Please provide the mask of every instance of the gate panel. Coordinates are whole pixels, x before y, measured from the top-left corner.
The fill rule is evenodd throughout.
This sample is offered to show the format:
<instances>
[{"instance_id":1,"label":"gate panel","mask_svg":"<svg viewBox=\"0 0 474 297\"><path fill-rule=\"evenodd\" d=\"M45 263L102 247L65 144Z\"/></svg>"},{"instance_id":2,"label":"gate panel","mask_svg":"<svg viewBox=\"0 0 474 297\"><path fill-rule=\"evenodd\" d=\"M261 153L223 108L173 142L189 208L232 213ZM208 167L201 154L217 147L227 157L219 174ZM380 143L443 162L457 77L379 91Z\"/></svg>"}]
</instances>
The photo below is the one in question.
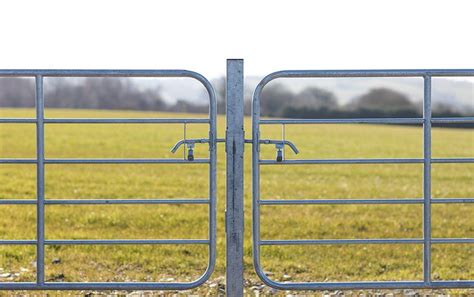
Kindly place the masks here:
<instances>
[{"instance_id":1,"label":"gate panel","mask_svg":"<svg viewBox=\"0 0 474 297\"><path fill-rule=\"evenodd\" d=\"M344 71L292 70L276 72L268 75L257 86L253 96L252 113L252 169L253 203L253 259L256 272L264 283L275 288L285 290L367 289L382 288L388 289L405 288L474 288L474 280L433 281L431 277L431 244L474 244L474 238L431 238L431 203L445 204L474 203L474 198L441 198L433 199L431 193L431 163L474 163L474 158L431 158L431 123L474 123L474 117L452 118L431 118L431 77L474 76L474 70L362 70ZM420 77L424 79L423 118L370 118L348 119L260 119L260 104L261 94L265 86L271 81L278 78L336 78L339 77ZM279 245L329 245L362 244L423 244L423 281L378 281L344 282L278 282L271 279L265 274L260 262L260 246ZM288 200L260 199L260 167L271 165L291 165L293 164L306 164L310 165L325 164L423 164L423 198L417 199L344 199L326 200L322 199L312 200ZM260 207L267 205L303 205L305 204L419 204L423 205L423 238L379 239L340 239L282 240L262 240L260 234ZM423 124L423 158L369 159L319 159L285 160L281 156L278 160L260 159L260 125L290 125L293 124Z\"/></svg>"},{"instance_id":2,"label":"gate panel","mask_svg":"<svg viewBox=\"0 0 474 297\"><path fill-rule=\"evenodd\" d=\"M36 118L31 119L11 118L0 118L0 124L18 123L31 124L36 124L37 138L37 155L35 159L22 159L16 158L0 159L0 164L36 164L37 170L37 200L20 200L10 199L0 200L0 205L13 205L26 204L37 205L37 238L30 240L0 240L0 245L36 245L37 251L37 273L36 282L0 282L0 289L15 290L162 290L184 290L196 287L202 284L209 278L213 271L216 257L216 118L216 99L214 91L209 81L201 75L195 72L183 70L0 70L0 77L34 77L36 82ZM102 119L98 118L70 119L44 118L43 77L186 77L196 79L205 87L209 97L209 118L138 118L132 119L112 118ZM115 245L122 244L180 245L187 244L208 245L209 255L207 270L196 281L188 282L45 282L45 273L44 250L46 245ZM45 164L181 164L185 165L200 164L209 164L209 197L204 199L89 199L75 200L71 199L55 200L45 200ZM204 141L209 144L209 157L200 159L189 158L177 159L168 158L162 159L46 159L44 153L44 125L49 124L90 124L126 124L137 123L144 124L148 123L159 124L185 124L200 123L209 125L209 138ZM134 239L50 240L45 240L45 205L57 205L86 204L90 205L107 204L207 204L209 213L209 233L207 239Z\"/></svg>"}]
</instances>

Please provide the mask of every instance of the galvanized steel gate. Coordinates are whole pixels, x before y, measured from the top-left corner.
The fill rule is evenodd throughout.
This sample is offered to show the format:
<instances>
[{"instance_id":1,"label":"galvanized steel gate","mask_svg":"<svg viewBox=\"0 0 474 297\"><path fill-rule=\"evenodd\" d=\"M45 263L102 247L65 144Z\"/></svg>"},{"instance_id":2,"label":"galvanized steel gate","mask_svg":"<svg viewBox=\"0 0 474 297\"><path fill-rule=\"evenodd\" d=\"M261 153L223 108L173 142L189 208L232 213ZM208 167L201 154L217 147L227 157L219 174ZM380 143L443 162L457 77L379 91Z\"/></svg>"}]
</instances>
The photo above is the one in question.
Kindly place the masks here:
<instances>
[{"instance_id":1,"label":"galvanized steel gate","mask_svg":"<svg viewBox=\"0 0 474 297\"><path fill-rule=\"evenodd\" d=\"M131 290L136 289L147 290L183 290L196 287L202 284L209 278L213 271L216 257L216 100L214 91L209 81L199 73L183 70L0 70L0 77L34 77L36 84L36 118L31 119L13 118L0 118L0 124L7 124L11 123L36 125L36 151L37 155L35 159L0 159L0 164L36 164L37 172L37 194L35 200L22 200L4 199L0 200L0 205L30 204L37 206L37 225L36 240L0 240L1 245L36 245L37 265L36 282L0 282L0 289L17 290L79 290L88 289L99 290L116 289ZM130 118L100 119L96 118L72 119L44 118L44 103L43 80L46 77L186 77L195 79L201 83L207 91L209 99L209 118ZM115 245L117 244L185 245L192 244L207 245L209 249L208 267L203 275L195 281L183 283L177 282L104 282L100 283L88 282L45 282L45 245ZM99 239L91 240L45 240L45 205L70 205L72 204L90 205L105 204L208 204L209 220L209 233L207 239L145 239L137 240L129 239L103 240ZM45 199L45 164L181 164L191 166L195 164L209 164L209 193L207 198L199 199L91 199L84 200ZM138 124L209 124L209 157L202 159L115 159L45 159L45 146L44 131L45 125L62 124Z\"/></svg>"},{"instance_id":2,"label":"galvanized steel gate","mask_svg":"<svg viewBox=\"0 0 474 297\"><path fill-rule=\"evenodd\" d=\"M378 70L356 71L279 71L266 76L259 84L254 93L252 109L252 139L245 140L243 125L243 60L227 60L227 128L225 140L216 138L216 99L214 91L208 80L198 73L182 70L0 70L0 77L34 77L36 81L36 119L1 118L0 123L35 124L37 137L37 157L33 159L0 159L0 164L37 164L37 200L20 200L8 199L0 200L1 205L29 204L37 206L37 240L0 240L1 245L37 245L37 278L35 283L12 282L0 284L0 289L17 290L80 290L87 289L104 290L111 289L186 290L203 284L212 274L216 257L216 147L218 142L225 142L227 161L226 235L227 239L227 296L239 296L243 295L243 234L244 230L243 189L243 156L245 143L252 143L253 218L253 257L256 272L263 282L272 287L287 290L356 289L373 288L474 288L474 281L433 281L431 277L431 244L474 243L473 238L431 238L431 204L474 203L474 198L431 198L431 163L474 163L474 158L431 158L431 123L474 123L474 118L431 118L431 77L474 76L474 70ZM209 95L209 117L205 119L156 119L56 119L44 117L43 77L191 77L202 83ZM333 77L420 77L424 79L424 118L304 119L260 119L260 100L263 87L275 78L297 78ZM181 283L133 282L108 282L104 283L82 282L46 282L44 274L44 247L51 244L62 245L164 244L203 244L209 247L208 269L200 278L192 282ZM318 282L298 283L273 281L265 274L260 263L260 247L267 245L374 244L423 244L424 281L366 282ZM209 208L209 234L207 239L119 240L45 240L45 206L55 204L207 204ZM108 200L98 199L76 200L45 200L45 164L149 164L209 164L209 197L204 199L130 199ZM307 205L312 204L423 204L423 238L378 239L286 240L262 240L260 236L260 207L267 205ZM423 199L336 199L280 200L260 198L260 166L302 164L423 164ZM48 124L72 124L84 124L91 123L114 124L140 123L171 124L209 124L209 139L183 139L176 147L182 144L192 149L195 143L209 143L209 158L195 160L190 149L189 158L177 159L46 159L44 153L44 126ZM297 153L296 147L289 141L260 139L259 125L326 124L423 124L423 159L332 159L286 160L281 152L284 146L288 145ZM274 144L278 151L276 160L260 160L260 144Z\"/></svg>"},{"instance_id":3,"label":"galvanized steel gate","mask_svg":"<svg viewBox=\"0 0 474 297\"><path fill-rule=\"evenodd\" d=\"M253 215L253 258L256 271L260 278L269 286L284 290L364 289L377 288L449 288L474 287L474 280L466 281L455 280L451 281L433 281L431 274L431 244L474 244L474 238L431 238L431 203L445 204L474 203L474 198L443 198L433 199L431 192L431 163L474 163L474 158L431 158L431 129L432 123L474 123L474 118L470 117L458 118L432 118L431 97L431 77L474 76L474 70L376 70L330 71L306 70L303 71L282 71L269 74L258 84L253 97L252 125ZM419 77L424 79L423 118L371 118L349 119L260 119L260 101L263 88L271 81L278 78L342 78L346 77ZM389 281L367 282L279 282L271 280L264 272L260 263L260 247L271 245L349 245L352 244L423 244L423 281ZM260 134L259 129L261 125L292 125L295 124L418 124L423 125L423 159L316 159L294 160L261 160L259 142ZM277 165L293 165L295 164L306 164L310 165L325 164L423 164L423 198L417 199L313 199L291 200L261 199L260 194L260 166ZM294 205L326 205L372 204L423 204L423 238L369 239L341 239L285 240L262 240L260 234L260 208L269 205L278 205L290 207Z\"/></svg>"}]
</instances>

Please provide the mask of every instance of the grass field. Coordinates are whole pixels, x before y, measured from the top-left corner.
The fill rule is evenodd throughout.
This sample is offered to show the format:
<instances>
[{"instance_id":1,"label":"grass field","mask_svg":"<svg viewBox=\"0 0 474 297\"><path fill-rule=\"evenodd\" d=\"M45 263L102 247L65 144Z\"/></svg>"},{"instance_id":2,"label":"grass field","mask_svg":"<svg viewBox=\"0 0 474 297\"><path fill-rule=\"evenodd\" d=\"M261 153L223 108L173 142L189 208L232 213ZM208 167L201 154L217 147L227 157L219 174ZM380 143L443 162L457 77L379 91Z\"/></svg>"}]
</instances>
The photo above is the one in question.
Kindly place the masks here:
<instances>
[{"instance_id":1,"label":"grass field","mask_svg":"<svg viewBox=\"0 0 474 297\"><path fill-rule=\"evenodd\" d=\"M46 279L52 281L154 281L191 280L203 273L206 267L207 251L206 246L48 246L46 250ZM347 246L262 247L262 264L273 279L299 281L398 280L422 280L422 245L351 245ZM46 165L46 199L129 198L205 198L208 194L207 165ZM46 206L46 239L119 239L207 238L207 206L166 205L86 206ZM422 164L397 165L339 165L263 166L261 172L261 197L282 199L353 198L422 198ZM363 205L353 206L332 205L328 206L262 206L262 239L407 238L422 237L422 205ZM84 124L46 125L46 158L159 158L182 157L182 150L175 156L169 150L183 135L183 125L131 124L126 125ZM294 142L302 153L296 157L287 149L287 158L422 158L422 127L363 125L303 125L286 127L286 138ZM433 198L474 198L474 164L433 164ZM474 245L433 245L433 279L474 279ZM432 205L432 237L474 237L474 204ZM1 246L0 251L0 281L35 281L35 246ZM0 166L0 199L35 199L36 171L33 165L4 165ZM0 158L35 158L35 126L31 124L0 124ZM19 206L0 206L0 239L35 239L36 206ZM474 133L472 129L433 129L433 157L474 157ZM224 211L225 205L225 158L223 145L218 146L218 257L216 270L209 285L194 292L215 294L219 283L223 283L225 257ZM246 150L245 202L246 216L245 265L249 286L260 283L253 272L251 242L251 150L249 145ZM201 117L206 115L70 110L46 110L46 117ZM207 124L188 125L187 138L207 138ZM0 117L34 117L34 111L23 109L0 109ZM281 139L280 126L265 126L261 128L262 138ZM208 153L206 145L196 145L196 157L206 157ZM274 148L270 146L262 148L262 158L274 158ZM223 137L225 129L224 117L219 117L219 137ZM251 134L250 119L246 119L247 137Z\"/></svg>"}]
</instances>

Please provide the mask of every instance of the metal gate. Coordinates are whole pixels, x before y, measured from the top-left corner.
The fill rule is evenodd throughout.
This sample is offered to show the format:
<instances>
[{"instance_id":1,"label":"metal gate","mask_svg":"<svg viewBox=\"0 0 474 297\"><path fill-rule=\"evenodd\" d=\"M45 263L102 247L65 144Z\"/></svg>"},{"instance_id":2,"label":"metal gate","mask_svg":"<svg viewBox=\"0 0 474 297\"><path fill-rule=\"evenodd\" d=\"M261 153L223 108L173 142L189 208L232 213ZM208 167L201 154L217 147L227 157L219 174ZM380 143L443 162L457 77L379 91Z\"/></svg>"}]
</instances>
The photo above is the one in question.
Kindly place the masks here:
<instances>
[{"instance_id":1,"label":"metal gate","mask_svg":"<svg viewBox=\"0 0 474 297\"><path fill-rule=\"evenodd\" d=\"M256 272L264 283L277 289L288 290L364 289L383 288L389 289L402 288L474 288L474 280L464 281L459 280L447 281L433 281L431 274L431 244L474 244L474 238L431 238L431 204L474 203L474 198L459 199L455 198L433 199L431 193L431 163L474 163L474 158L431 158L431 129L432 123L474 123L474 118L470 117L458 118L432 118L431 99L431 77L474 76L474 70L378 70L332 71L304 70L302 71L280 71L268 75L257 86L253 97L252 128L253 215L253 259ZM262 91L269 82L278 78L337 78L340 77L419 77L424 79L423 118L371 118L349 119L260 119L260 103ZM278 282L271 279L265 274L260 263L260 250L261 246L278 245L350 245L353 244L423 244L423 281L388 281L346 282ZM259 129L261 125L291 125L294 124L418 124L423 125L423 159L328 159L276 160L260 159L260 134ZM261 199L260 194L260 166L275 166L301 164L315 165L320 164L414 164L423 164L423 198L417 199L377 199L291 200ZM260 234L260 208L269 205L283 205L289 207L293 205L323 205L326 204L338 205L361 204L423 204L423 238L371 239L341 239L285 240L262 240Z\"/></svg>"},{"instance_id":2,"label":"metal gate","mask_svg":"<svg viewBox=\"0 0 474 297\"><path fill-rule=\"evenodd\" d=\"M368 70L346 71L279 71L266 76L259 84L254 93L252 111L252 139L244 139L244 98L243 60L228 60L226 93L227 101L227 124L226 139L216 139L216 99L213 88L207 79L198 73L182 70L0 70L0 77L34 77L36 81L36 118L27 119L17 118L0 118L0 124L36 124L36 159L0 159L0 164L35 164L37 171L37 197L33 200L20 200L10 199L0 200L0 205L15 205L24 204L37 205L37 238L29 240L0 240L0 245L36 245L37 255L37 282L18 282L0 283L0 290L82 290L86 289L103 290L123 289L128 290L183 290L196 287L204 283L212 274L216 257L216 143L225 142L227 162L226 245L227 296L239 296L243 295L243 264L244 200L243 193L244 143L252 143L253 214L253 259L256 272L263 282L272 287L285 290L360 289L387 288L474 288L474 281L433 281L431 275L431 244L474 243L473 238L431 238L431 204L474 203L474 198L431 198L431 163L474 163L474 158L431 158L431 124L436 123L474 123L474 118L431 118L431 78L447 76L474 76L474 70ZM209 117L205 119L154 118L116 119L72 119L44 118L43 77L183 77L194 78L203 84L209 96ZM422 118L307 119L260 119L260 101L263 87L275 78L297 78L348 77L420 77L424 79L424 114ZM207 245L209 249L208 268L198 280L183 283L135 282L45 282L45 245L110 245L114 244L192 244ZM423 244L423 281L369 282L319 282L297 283L272 281L264 272L260 262L260 247L270 245L328 245L363 244ZM45 206L60 204L203 204L209 206L209 235L206 239L80 240L49 240L45 238ZM209 197L201 199L115 199L59 200L45 199L45 164L150 164L209 164ZM384 199L280 200L260 198L260 166L302 164L314 165L321 164L415 164L423 164L423 199ZM260 208L269 205L308 205L313 204L423 204L423 238L363 239L264 240L260 235ZM189 154L182 159L53 159L45 158L44 125L63 124L125 124L129 123L154 124L209 124L209 139L185 139L177 143L175 149L181 145L188 146ZM261 125L332 124L423 124L423 159L325 159L285 160L282 150L286 144L296 152L296 148L290 141L261 139L259 129ZM260 159L260 144L274 144L277 150L277 160ZM195 159L191 150L196 143L209 143L209 158Z\"/></svg>"},{"instance_id":3,"label":"metal gate","mask_svg":"<svg viewBox=\"0 0 474 297\"><path fill-rule=\"evenodd\" d=\"M36 159L0 159L0 164L35 164L37 169L37 191L35 200L18 200L10 199L0 200L0 205L11 205L28 204L37 206L37 226L36 239L26 240L0 240L0 245L36 245L36 268L36 282L0 282L0 289L17 290L81 290L85 289L102 290L122 289L127 290L183 290L193 288L202 284L209 278L213 271L216 257L216 99L214 91L209 81L199 73L183 70L0 70L0 77L34 77L36 84L36 118L27 119L21 118L0 118L0 124L7 124L11 123L36 125ZM112 118L100 119L96 118L72 119L44 118L44 108L43 77L183 77L192 78L200 82L206 89L209 99L209 118ZM45 282L45 245L114 245L116 244L127 245L131 244L138 245L146 244L157 245L207 245L209 256L207 269L203 275L193 282L95 282ZM67 199L59 200L45 199L45 164L181 164L191 166L195 164L209 164L209 192L207 198L199 199L87 199L79 200ZM89 205L122 204L199 204L208 205L209 218L209 233L207 239L143 239L137 240L129 239L103 240L99 239L89 240L45 240L45 205ZM209 124L209 158L195 159L191 157L180 159L61 159L45 159L45 150L44 127L50 124L201 124Z\"/></svg>"}]
</instances>

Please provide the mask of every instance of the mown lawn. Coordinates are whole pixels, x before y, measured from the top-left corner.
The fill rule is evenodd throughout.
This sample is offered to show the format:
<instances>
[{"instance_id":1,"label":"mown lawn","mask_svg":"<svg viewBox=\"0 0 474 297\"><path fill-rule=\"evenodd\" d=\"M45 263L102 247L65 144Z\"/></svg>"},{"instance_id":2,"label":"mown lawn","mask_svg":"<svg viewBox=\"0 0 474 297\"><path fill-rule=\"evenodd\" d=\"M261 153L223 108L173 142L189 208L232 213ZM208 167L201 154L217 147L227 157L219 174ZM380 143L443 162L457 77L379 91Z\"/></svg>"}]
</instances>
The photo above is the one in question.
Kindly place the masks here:
<instances>
[{"instance_id":1,"label":"mown lawn","mask_svg":"<svg viewBox=\"0 0 474 297\"><path fill-rule=\"evenodd\" d=\"M48 246L46 250L46 278L50 281L154 281L191 280L203 273L206 267L207 251L206 246ZM352 245L348 246L294 246L262 248L262 264L273 279L299 281L398 280L420 280L422 276L422 245ZM46 206L46 239L124 239L207 238L207 207L196 205L138 205ZM46 199L129 198L206 198L208 193L207 165L46 165ZM263 166L261 172L261 197L282 199L355 198L422 198L422 164L399 165L339 165ZM262 239L402 238L418 238L422 236L422 205L322 205L318 206L262 206ZM161 158L182 157L182 150L174 156L169 150L183 135L183 125L136 124L120 125L90 124L46 125L46 158ZM366 125L302 125L286 127L286 138L294 142L301 152L297 157L287 149L287 158L422 158L422 127ZM459 279L474 279L474 245L433 245L433 278L442 280ZM474 198L474 164L433 164L433 198ZM474 204L432 205L432 237L474 237ZM35 281L35 246L1 246L0 251L0 281ZM36 171L33 165L4 165L0 166L0 199L35 199ZM35 126L31 124L0 124L0 158L35 158ZM35 206L18 206L0 206L0 239L35 239ZM474 130L437 128L433 132L433 157L474 157ZM218 257L216 269L210 285L194 292L216 294L218 287L212 284L223 283L225 256L224 212L225 190L225 163L224 146L219 144L218 151ZM251 150L249 145L246 149L245 187L246 231L245 264L249 286L260 283L253 272L251 241ZM46 117L201 117L205 115L110 111L62 110L46 110ZM208 126L203 124L188 125L187 138L207 138ZM0 117L34 117L34 111L25 109L0 109ZM261 128L262 138L281 139L281 126L266 126ZM206 157L208 153L206 145L196 145L196 157ZM262 148L262 157L274 158L274 147L269 146ZM219 137L224 137L225 119L219 116ZM250 119L246 119L247 137L251 135Z\"/></svg>"}]
</instances>

